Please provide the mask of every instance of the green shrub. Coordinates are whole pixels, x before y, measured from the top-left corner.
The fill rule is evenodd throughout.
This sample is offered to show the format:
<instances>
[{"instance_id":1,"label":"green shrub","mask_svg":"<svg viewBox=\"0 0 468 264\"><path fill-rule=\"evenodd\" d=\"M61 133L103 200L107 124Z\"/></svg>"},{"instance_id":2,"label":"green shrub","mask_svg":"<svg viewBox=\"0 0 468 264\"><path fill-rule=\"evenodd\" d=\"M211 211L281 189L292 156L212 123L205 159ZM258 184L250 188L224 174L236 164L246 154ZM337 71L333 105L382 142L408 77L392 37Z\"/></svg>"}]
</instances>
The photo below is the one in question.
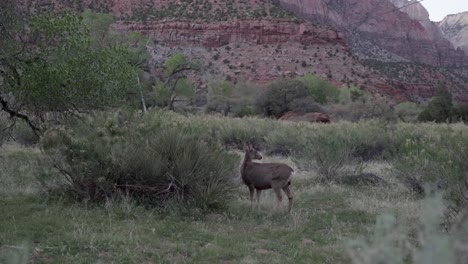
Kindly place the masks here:
<instances>
[{"instance_id":1,"label":"green shrub","mask_svg":"<svg viewBox=\"0 0 468 264\"><path fill-rule=\"evenodd\" d=\"M208 98L208 102L205 108L205 112L212 113L214 112L221 113L226 116L230 115L235 117L239 117L255 115L256 111L254 102L257 88L248 83L240 82L235 85L227 80L222 82L211 82L209 85Z\"/></svg>"},{"instance_id":2,"label":"green shrub","mask_svg":"<svg viewBox=\"0 0 468 264\"><path fill-rule=\"evenodd\" d=\"M381 97L374 97L366 94L358 97L353 102L353 99L346 99L341 103L337 104L329 105L325 107L326 111L336 120L342 120L353 121L353 122L365 119L381 119L387 121L391 121L395 119L394 113L390 105L385 98Z\"/></svg>"},{"instance_id":3,"label":"green shrub","mask_svg":"<svg viewBox=\"0 0 468 264\"><path fill-rule=\"evenodd\" d=\"M454 105L453 114L454 115L453 117L454 121L459 121L468 122L468 105L459 103L457 103Z\"/></svg>"},{"instance_id":4,"label":"green shrub","mask_svg":"<svg viewBox=\"0 0 468 264\"><path fill-rule=\"evenodd\" d=\"M302 152L307 133L303 126L299 125L288 125L290 126L285 126L280 129L274 129L266 136L266 140L265 144L267 153L270 155L288 156L294 153Z\"/></svg>"},{"instance_id":5,"label":"green shrub","mask_svg":"<svg viewBox=\"0 0 468 264\"><path fill-rule=\"evenodd\" d=\"M257 149L262 149L265 144L265 135L266 131L261 127L255 124L255 120L249 120L247 121L241 120L245 122L227 122L223 124L219 124L220 128L220 133L219 137L223 145L233 147L237 149L242 150L245 143L251 144Z\"/></svg>"},{"instance_id":6,"label":"green shrub","mask_svg":"<svg viewBox=\"0 0 468 264\"><path fill-rule=\"evenodd\" d=\"M298 78L298 80L304 83L308 87L311 97L317 102L321 104L334 103L338 102L340 93L340 91L337 87L330 83L321 79L315 75L306 75L306 76Z\"/></svg>"},{"instance_id":7,"label":"green shrub","mask_svg":"<svg viewBox=\"0 0 468 264\"><path fill-rule=\"evenodd\" d=\"M308 88L301 82L297 80L284 79L282 80L276 81L270 84L264 94L259 97L257 101L257 107L261 113L262 113L266 116L274 116L279 117L284 113L291 110L291 103L296 100L301 98L305 98L309 95Z\"/></svg>"},{"instance_id":8,"label":"green shrub","mask_svg":"<svg viewBox=\"0 0 468 264\"><path fill-rule=\"evenodd\" d=\"M437 123L444 122L450 122L454 112L452 98L452 96L445 86L441 84L438 87L436 91L436 95L430 100L425 110L418 116L418 120L423 122L432 121L439 122Z\"/></svg>"},{"instance_id":9,"label":"green shrub","mask_svg":"<svg viewBox=\"0 0 468 264\"><path fill-rule=\"evenodd\" d=\"M418 120L418 116L421 114L422 110L416 103L412 102L403 102L394 106L395 115L401 120L405 122L415 122Z\"/></svg>"},{"instance_id":10,"label":"green shrub","mask_svg":"<svg viewBox=\"0 0 468 264\"><path fill-rule=\"evenodd\" d=\"M307 138L302 148L294 157L300 167L307 169L312 169L317 171L324 181L335 181L340 175L343 172L345 165L350 165L354 159L352 155L356 148L357 144L349 135L349 131L338 131L334 128L330 128L314 132Z\"/></svg>"},{"instance_id":11,"label":"green shrub","mask_svg":"<svg viewBox=\"0 0 468 264\"><path fill-rule=\"evenodd\" d=\"M7 132L8 127L7 123L7 119L0 115L0 146L7 140L8 136L8 130Z\"/></svg>"},{"instance_id":12,"label":"green shrub","mask_svg":"<svg viewBox=\"0 0 468 264\"><path fill-rule=\"evenodd\" d=\"M339 90L339 92L338 101L342 104L347 104L351 102L354 102L362 98L367 95L367 93L358 87L353 86L348 88L343 88Z\"/></svg>"},{"instance_id":13,"label":"green shrub","mask_svg":"<svg viewBox=\"0 0 468 264\"><path fill-rule=\"evenodd\" d=\"M445 208L440 197L436 196L425 199L421 211L418 213L416 221L400 221L393 215L389 214L385 214L378 217L372 233L366 238L349 241L347 248L353 264L364 264L379 263L384 264L413 263L417 264L438 263L454 264L459 263L466 263L468 260L468 242L466 238L468 234L468 219L464 219L458 227L448 232L442 229L441 225L444 221L443 213Z\"/></svg>"},{"instance_id":14,"label":"green shrub","mask_svg":"<svg viewBox=\"0 0 468 264\"><path fill-rule=\"evenodd\" d=\"M399 152L394 163L394 168L399 172L409 176L414 177L424 183L428 190L438 189L444 192L444 197L452 211L457 212L466 207L468 203L466 196L466 187L465 182L468 169L468 165L466 161L468 158L468 137L464 129L454 129L450 127L441 127L429 126L416 128L405 135L406 139L399 147ZM404 135L402 130L399 134Z\"/></svg>"},{"instance_id":15,"label":"green shrub","mask_svg":"<svg viewBox=\"0 0 468 264\"><path fill-rule=\"evenodd\" d=\"M309 97L295 99L291 102L289 107L291 111L303 113L318 112L322 112L324 111L320 104L316 103L314 99L313 98L309 96Z\"/></svg>"},{"instance_id":16,"label":"green shrub","mask_svg":"<svg viewBox=\"0 0 468 264\"><path fill-rule=\"evenodd\" d=\"M103 202L107 199L117 198L121 195L127 195L144 204L166 206L175 201L198 208L211 209L222 207L231 194L238 161L238 157L226 152L216 141L211 139L203 133L197 133L202 128L175 120L166 120L167 116L161 112L151 112L143 118L130 114L121 112L114 114L101 114L75 126L69 130L57 129L48 131L41 142L45 152L61 171L68 184L64 187L72 197L79 201Z\"/></svg>"},{"instance_id":17,"label":"green shrub","mask_svg":"<svg viewBox=\"0 0 468 264\"><path fill-rule=\"evenodd\" d=\"M19 121L15 124L15 125L12 131L12 135L14 140L19 143L25 146L31 146L37 144L39 141L39 136L35 134L34 133L32 129L25 123L27 122Z\"/></svg>"}]
</instances>

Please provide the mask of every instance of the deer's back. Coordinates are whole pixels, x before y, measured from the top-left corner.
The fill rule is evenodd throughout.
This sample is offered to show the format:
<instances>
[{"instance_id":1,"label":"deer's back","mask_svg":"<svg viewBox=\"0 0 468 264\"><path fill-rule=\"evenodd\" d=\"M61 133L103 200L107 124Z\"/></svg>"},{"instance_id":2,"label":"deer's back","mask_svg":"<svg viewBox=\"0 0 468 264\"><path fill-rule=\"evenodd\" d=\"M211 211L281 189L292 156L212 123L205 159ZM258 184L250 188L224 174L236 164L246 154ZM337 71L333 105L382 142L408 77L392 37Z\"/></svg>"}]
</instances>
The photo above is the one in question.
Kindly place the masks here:
<instances>
[{"instance_id":1,"label":"deer's back","mask_svg":"<svg viewBox=\"0 0 468 264\"><path fill-rule=\"evenodd\" d=\"M292 174L293 170L292 168L285 164L277 163L250 163L246 165L242 174L242 179L246 185L252 185L259 189L267 189L272 188L272 185L276 185L285 186L289 181Z\"/></svg>"}]
</instances>

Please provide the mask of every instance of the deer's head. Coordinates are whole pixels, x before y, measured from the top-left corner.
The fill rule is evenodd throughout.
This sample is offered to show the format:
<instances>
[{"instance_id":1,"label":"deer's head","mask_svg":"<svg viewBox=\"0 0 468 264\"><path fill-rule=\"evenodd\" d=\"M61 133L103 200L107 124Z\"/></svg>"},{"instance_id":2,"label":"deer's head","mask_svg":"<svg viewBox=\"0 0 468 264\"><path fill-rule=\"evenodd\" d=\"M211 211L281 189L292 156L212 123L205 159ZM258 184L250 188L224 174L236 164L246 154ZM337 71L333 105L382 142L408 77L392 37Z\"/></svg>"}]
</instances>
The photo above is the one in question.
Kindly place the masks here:
<instances>
[{"instance_id":1,"label":"deer's head","mask_svg":"<svg viewBox=\"0 0 468 264\"><path fill-rule=\"evenodd\" d=\"M251 159L261 160L262 158L262 157L259 153L251 144L248 144L244 146L244 150L247 156Z\"/></svg>"}]
</instances>

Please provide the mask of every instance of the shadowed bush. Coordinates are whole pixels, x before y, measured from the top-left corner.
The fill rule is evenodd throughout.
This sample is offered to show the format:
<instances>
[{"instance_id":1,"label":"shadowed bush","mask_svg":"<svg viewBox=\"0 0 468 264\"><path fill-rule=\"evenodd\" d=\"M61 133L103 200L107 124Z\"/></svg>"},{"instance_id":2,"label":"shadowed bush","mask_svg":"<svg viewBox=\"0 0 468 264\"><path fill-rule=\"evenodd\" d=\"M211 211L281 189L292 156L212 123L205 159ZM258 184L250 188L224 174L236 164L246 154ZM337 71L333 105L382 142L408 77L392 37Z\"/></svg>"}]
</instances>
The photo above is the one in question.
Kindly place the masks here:
<instances>
[{"instance_id":1,"label":"shadowed bush","mask_svg":"<svg viewBox=\"0 0 468 264\"><path fill-rule=\"evenodd\" d=\"M31 146L37 144L39 141L39 136L35 134L34 133L30 127L24 122L22 121L18 121L20 122L17 122L12 131L12 138L17 142L25 146Z\"/></svg>"},{"instance_id":2,"label":"shadowed bush","mask_svg":"<svg viewBox=\"0 0 468 264\"><path fill-rule=\"evenodd\" d=\"M112 115L99 115L75 126L71 130L59 129L48 131L41 142L44 150L67 181L66 191L79 201L103 202L108 199L116 198L123 194L131 197L145 204L163 206L169 206L173 201L204 209L213 209L221 207L230 196L236 174L238 157L228 153L215 141L192 132L198 128L192 128L176 121L170 123L157 116L157 111L155 116L144 118L125 113L119 113Z\"/></svg>"},{"instance_id":3,"label":"shadowed bush","mask_svg":"<svg viewBox=\"0 0 468 264\"><path fill-rule=\"evenodd\" d=\"M299 99L308 97L309 93L308 88L301 81L295 80L284 79L272 83L268 87L264 94L258 97L257 104L258 110L266 116L272 116L279 117L284 113L292 110L291 106L294 101Z\"/></svg>"}]
</instances>

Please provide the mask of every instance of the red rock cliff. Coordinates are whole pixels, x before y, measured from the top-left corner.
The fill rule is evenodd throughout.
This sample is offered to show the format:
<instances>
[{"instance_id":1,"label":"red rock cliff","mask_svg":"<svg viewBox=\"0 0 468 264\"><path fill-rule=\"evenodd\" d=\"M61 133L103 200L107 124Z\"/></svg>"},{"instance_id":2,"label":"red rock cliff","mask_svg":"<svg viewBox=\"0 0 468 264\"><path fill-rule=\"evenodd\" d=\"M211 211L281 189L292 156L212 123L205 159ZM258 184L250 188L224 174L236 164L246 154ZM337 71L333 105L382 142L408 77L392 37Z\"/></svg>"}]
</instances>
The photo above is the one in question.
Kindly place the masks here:
<instances>
[{"instance_id":1,"label":"red rock cliff","mask_svg":"<svg viewBox=\"0 0 468 264\"><path fill-rule=\"evenodd\" d=\"M258 44L276 44L288 42L295 42L303 44L338 44L346 46L343 35L337 31L330 28L312 26L308 23L293 22L288 20L244 20L240 21L215 22L211 23L171 21L158 21L146 23L135 23L123 22L115 24L115 29L123 31L128 30L141 32L166 45L192 45L208 47L217 47L231 43L235 43L248 42Z\"/></svg>"},{"instance_id":2,"label":"red rock cliff","mask_svg":"<svg viewBox=\"0 0 468 264\"><path fill-rule=\"evenodd\" d=\"M420 21L417 16L424 16L424 7L415 5L407 8L396 9L412 2L397 0L338 0L334 1L320 0L313 1L293 0L279 0L283 6L299 15L319 22L332 24L340 28L350 36L357 32L360 38L365 38L384 48L389 51L409 60L439 66L453 66L468 65L468 57L460 50L456 50L450 42L443 38L436 26L425 20Z\"/></svg>"}]
</instances>

